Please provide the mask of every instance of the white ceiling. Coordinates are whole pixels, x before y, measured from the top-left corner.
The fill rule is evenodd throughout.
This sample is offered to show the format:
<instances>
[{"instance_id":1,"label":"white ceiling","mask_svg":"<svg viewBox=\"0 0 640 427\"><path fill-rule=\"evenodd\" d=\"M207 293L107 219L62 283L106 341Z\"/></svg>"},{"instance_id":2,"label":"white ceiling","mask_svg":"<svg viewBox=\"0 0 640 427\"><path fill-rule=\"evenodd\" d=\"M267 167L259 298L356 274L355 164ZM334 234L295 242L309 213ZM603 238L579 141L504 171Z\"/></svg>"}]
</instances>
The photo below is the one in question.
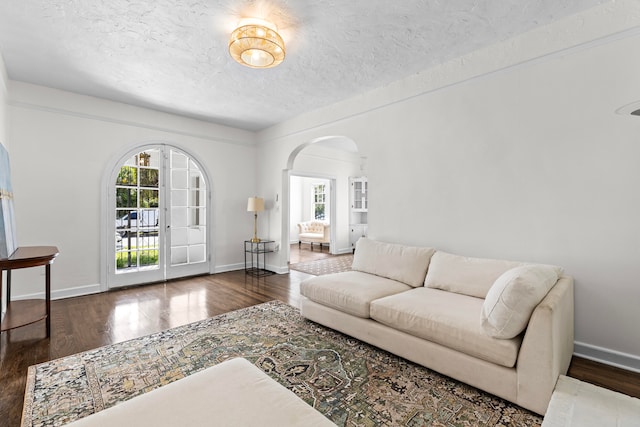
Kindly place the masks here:
<instances>
[{"instance_id":1,"label":"white ceiling","mask_svg":"<svg viewBox=\"0 0 640 427\"><path fill-rule=\"evenodd\" d=\"M11 79L47 86L183 115L250 130L260 130L300 114L393 82L443 62L600 4L602 0L223 0L4 0L0 4L0 49ZM227 53L229 34L241 17L267 18L276 23L286 43L287 53L284 63L275 69L259 70L246 68L234 62Z\"/></svg>"}]
</instances>

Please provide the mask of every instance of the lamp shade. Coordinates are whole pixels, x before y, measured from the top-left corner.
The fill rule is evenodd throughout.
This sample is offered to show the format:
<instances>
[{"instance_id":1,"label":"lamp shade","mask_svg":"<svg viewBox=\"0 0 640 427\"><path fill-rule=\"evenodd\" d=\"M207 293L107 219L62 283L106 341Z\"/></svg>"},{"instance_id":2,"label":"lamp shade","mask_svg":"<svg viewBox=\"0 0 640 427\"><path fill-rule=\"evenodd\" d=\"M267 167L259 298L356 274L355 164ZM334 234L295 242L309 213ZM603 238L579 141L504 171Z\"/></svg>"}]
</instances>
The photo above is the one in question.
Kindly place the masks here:
<instances>
[{"instance_id":1,"label":"lamp shade","mask_svg":"<svg viewBox=\"0 0 640 427\"><path fill-rule=\"evenodd\" d=\"M264 211L264 200L263 198L255 197L251 197L248 199L247 210L247 211L252 212L257 212Z\"/></svg>"}]
</instances>

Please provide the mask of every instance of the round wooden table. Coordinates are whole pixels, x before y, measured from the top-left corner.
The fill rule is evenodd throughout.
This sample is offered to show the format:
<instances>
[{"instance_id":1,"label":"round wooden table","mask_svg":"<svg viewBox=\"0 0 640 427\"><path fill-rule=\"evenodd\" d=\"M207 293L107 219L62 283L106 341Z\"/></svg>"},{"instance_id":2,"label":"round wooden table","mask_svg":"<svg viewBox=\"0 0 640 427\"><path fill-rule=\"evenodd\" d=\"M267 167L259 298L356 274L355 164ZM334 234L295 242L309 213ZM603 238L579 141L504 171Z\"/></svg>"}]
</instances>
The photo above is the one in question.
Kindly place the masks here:
<instances>
[{"instance_id":1,"label":"round wooden table","mask_svg":"<svg viewBox=\"0 0 640 427\"><path fill-rule=\"evenodd\" d=\"M31 246L27 247L20 247L14 251L12 255L7 258L0 259L0 301L2 301L3 286L2 271L7 271L7 309L3 320L0 325L0 332L28 325L46 319L46 336L50 337L50 296L51 292L50 273L51 265L58 254L58 248L54 246ZM39 266L45 266L45 299L38 299L20 300L11 302L11 271L16 269L29 268Z\"/></svg>"}]
</instances>

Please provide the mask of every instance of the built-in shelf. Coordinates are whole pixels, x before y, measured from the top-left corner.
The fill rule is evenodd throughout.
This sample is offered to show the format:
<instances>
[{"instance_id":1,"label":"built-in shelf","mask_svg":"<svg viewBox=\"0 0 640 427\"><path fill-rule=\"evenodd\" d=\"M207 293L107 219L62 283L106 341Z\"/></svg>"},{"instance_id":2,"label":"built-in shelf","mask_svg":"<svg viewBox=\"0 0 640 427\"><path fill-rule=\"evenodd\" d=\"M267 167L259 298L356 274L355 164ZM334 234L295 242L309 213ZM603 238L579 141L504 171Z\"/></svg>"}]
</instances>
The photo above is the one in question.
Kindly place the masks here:
<instances>
[{"instance_id":1,"label":"built-in shelf","mask_svg":"<svg viewBox=\"0 0 640 427\"><path fill-rule=\"evenodd\" d=\"M356 242L362 237L366 237L368 230L368 220L369 192L368 179L365 177L350 177L350 241L352 250L355 250Z\"/></svg>"}]
</instances>

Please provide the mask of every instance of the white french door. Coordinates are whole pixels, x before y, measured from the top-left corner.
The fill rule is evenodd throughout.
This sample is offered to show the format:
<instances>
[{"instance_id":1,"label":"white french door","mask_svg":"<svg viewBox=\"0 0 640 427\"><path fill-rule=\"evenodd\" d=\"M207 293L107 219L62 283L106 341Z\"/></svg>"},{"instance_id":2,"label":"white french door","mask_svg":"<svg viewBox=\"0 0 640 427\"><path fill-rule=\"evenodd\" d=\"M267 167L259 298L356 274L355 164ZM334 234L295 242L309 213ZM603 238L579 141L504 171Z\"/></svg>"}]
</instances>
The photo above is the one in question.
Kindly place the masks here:
<instances>
[{"instance_id":1,"label":"white french door","mask_svg":"<svg viewBox=\"0 0 640 427\"><path fill-rule=\"evenodd\" d=\"M207 212L208 189L201 169L194 160L179 150L171 148L168 154L169 172L167 192L168 207L165 208L166 218L165 226L166 244L167 249L165 253L166 274L165 279L205 273L209 271L209 258L207 240Z\"/></svg>"},{"instance_id":2,"label":"white french door","mask_svg":"<svg viewBox=\"0 0 640 427\"><path fill-rule=\"evenodd\" d=\"M109 259L108 288L160 281L209 272L208 229L207 223L209 194L206 178L197 161L181 150L167 145L155 145L146 147L126 156L114 170L109 191L110 205L115 213L110 222L113 228L108 234L115 237L114 243L108 250Z\"/></svg>"}]
</instances>

